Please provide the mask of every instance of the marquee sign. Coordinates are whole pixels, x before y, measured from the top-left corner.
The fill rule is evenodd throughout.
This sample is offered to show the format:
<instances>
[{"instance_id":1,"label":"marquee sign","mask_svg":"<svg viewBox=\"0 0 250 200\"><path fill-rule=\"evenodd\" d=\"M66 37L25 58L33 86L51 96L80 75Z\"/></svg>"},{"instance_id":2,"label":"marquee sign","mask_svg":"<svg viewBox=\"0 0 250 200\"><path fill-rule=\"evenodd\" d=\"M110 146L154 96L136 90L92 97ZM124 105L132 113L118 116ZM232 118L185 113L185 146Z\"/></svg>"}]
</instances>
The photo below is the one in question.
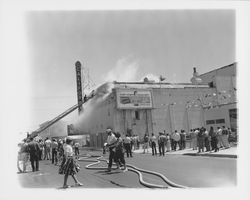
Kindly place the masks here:
<instances>
[{"instance_id":1,"label":"marquee sign","mask_svg":"<svg viewBox=\"0 0 250 200\"><path fill-rule=\"evenodd\" d=\"M129 89L120 89L116 91L117 99L117 108L120 109L143 109L152 108L152 98L151 91L143 90Z\"/></svg>"},{"instance_id":2,"label":"marquee sign","mask_svg":"<svg viewBox=\"0 0 250 200\"><path fill-rule=\"evenodd\" d=\"M77 97L78 103L80 106L79 105L78 110L79 114L81 113L82 109L82 104L81 106L82 100L82 89L81 74L81 64L78 60L75 64L76 70L76 74L77 90Z\"/></svg>"}]
</instances>

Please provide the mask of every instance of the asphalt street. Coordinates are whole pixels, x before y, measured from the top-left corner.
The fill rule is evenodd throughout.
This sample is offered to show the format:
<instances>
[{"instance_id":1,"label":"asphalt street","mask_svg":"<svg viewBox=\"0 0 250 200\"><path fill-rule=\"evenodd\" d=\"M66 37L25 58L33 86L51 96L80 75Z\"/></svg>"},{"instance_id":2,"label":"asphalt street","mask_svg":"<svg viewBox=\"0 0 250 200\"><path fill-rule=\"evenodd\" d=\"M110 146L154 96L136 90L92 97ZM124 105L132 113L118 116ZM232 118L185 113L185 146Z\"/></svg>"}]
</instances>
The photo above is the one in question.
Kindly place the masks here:
<instances>
[{"instance_id":1,"label":"asphalt street","mask_svg":"<svg viewBox=\"0 0 250 200\"><path fill-rule=\"evenodd\" d=\"M168 155L164 157L157 156L153 156L149 154L134 154L132 158L126 158L126 162L139 168L158 172L164 175L173 182L179 184L194 188L221 187L236 186L237 176L237 159L233 158L198 157L196 156L172 155ZM81 166L81 171L77 174L78 180L84 184L81 188L145 188L145 186L141 185L137 174L130 171L124 172L121 170L114 170L110 173L105 172L105 170L93 170L85 169L85 166L92 162L78 162ZM58 166L52 165L51 161L45 160L40 162L40 171L36 172L20 173L17 174L21 186L25 188L50 188L61 189L63 182L63 175L58 175ZM150 183L164 185L164 182L156 176L142 173L144 180ZM103 155L99 150L95 152L88 152L91 154ZM74 183L71 177L69 177L68 184L73 186ZM97 166L107 167L107 163L103 162ZM107 158L107 154L104 156Z\"/></svg>"}]
</instances>

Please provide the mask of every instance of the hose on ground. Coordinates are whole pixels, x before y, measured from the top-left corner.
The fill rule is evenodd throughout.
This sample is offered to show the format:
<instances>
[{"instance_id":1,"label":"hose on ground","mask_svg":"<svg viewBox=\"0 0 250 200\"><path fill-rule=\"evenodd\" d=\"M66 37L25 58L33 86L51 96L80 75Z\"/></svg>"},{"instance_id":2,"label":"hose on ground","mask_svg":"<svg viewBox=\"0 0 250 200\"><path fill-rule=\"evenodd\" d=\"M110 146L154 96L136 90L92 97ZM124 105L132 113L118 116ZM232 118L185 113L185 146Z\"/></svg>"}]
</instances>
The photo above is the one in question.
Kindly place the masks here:
<instances>
[{"instance_id":1,"label":"hose on ground","mask_svg":"<svg viewBox=\"0 0 250 200\"><path fill-rule=\"evenodd\" d=\"M187 188L186 186L180 185L173 182L168 179L163 175L157 172L147 170L138 168L130 164L127 164L128 171L131 171L138 174L139 178L139 182L143 185L150 188L169 188L170 185L170 187L179 188ZM87 154L86 156L82 156L77 160L87 162L94 162L85 166L86 169L96 170L100 170L107 169L106 167L94 167L94 165L97 165L101 163L101 161L108 163L108 160L104 159L103 156L100 156ZM143 176L141 172L150 174L155 175L161 178L164 182L168 184L168 186L159 185L155 184L149 183L143 180ZM88 159L92 157L96 157L96 159ZM112 169L117 169L114 167L112 167Z\"/></svg>"}]
</instances>

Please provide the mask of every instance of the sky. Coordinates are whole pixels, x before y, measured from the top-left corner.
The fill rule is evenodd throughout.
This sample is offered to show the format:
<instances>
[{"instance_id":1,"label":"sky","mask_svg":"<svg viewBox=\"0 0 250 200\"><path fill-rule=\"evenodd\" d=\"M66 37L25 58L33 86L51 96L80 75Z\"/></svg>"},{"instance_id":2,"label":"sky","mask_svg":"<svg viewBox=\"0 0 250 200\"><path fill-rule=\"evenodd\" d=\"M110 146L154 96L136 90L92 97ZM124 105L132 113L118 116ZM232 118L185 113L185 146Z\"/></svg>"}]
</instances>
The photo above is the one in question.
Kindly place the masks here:
<instances>
[{"instance_id":1,"label":"sky","mask_svg":"<svg viewBox=\"0 0 250 200\"><path fill-rule=\"evenodd\" d=\"M107 81L138 81L147 75L155 79L161 75L166 78L166 82L190 82L194 66L199 74L236 62L235 55L235 10L213 10L208 10L112 10L90 11L28 11L25 16L25 31L30 73L31 106L32 118L28 127L34 127L56 116L68 108L77 103L75 69L74 65L77 60L81 61L83 66L89 69L90 76L95 84L99 85Z\"/></svg>"}]
</instances>

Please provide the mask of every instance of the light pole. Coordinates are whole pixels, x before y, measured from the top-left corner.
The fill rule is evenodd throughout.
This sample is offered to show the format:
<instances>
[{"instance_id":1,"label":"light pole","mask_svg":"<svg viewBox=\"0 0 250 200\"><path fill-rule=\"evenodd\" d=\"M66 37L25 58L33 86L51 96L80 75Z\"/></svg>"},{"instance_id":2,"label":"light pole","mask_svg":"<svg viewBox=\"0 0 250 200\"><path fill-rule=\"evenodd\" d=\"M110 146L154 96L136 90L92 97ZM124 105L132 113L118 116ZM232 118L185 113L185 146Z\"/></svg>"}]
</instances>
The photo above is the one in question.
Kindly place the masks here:
<instances>
[{"instance_id":1,"label":"light pole","mask_svg":"<svg viewBox=\"0 0 250 200\"><path fill-rule=\"evenodd\" d=\"M170 108L170 106L172 106L176 104L175 102L168 104L169 115L170 129L172 134L173 131L172 120L173 122Z\"/></svg>"},{"instance_id":2,"label":"light pole","mask_svg":"<svg viewBox=\"0 0 250 200\"><path fill-rule=\"evenodd\" d=\"M187 126L188 132L190 129L190 124L189 119L189 115L188 108L191 106L187 105L191 102L188 102L190 101L186 102L185 109L186 107L187 119ZM192 129L192 124L191 127Z\"/></svg>"}]
</instances>

